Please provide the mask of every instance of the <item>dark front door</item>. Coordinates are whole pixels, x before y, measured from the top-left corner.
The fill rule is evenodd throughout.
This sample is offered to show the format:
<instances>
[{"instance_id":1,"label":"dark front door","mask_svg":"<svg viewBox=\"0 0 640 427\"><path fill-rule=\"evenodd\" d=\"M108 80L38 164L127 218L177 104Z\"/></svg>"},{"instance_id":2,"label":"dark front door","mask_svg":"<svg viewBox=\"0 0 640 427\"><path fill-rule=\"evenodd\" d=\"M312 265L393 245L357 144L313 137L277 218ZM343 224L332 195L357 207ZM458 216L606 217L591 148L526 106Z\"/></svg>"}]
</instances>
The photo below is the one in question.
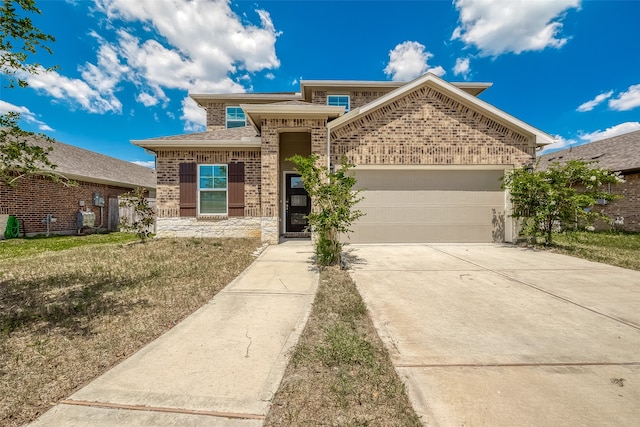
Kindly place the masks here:
<instances>
[{"instance_id":1,"label":"dark front door","mask_svg":"<svg viewBox=\"0 0 640 427\"><path fill-rule=\"evenodd\" d=\"M304 188L302 180L299 174L286 174L286 228L285 232L303 232L308 224L306 216L310 213L311 205L311 201L307 192Z\"/></svg>"}]
</instances>

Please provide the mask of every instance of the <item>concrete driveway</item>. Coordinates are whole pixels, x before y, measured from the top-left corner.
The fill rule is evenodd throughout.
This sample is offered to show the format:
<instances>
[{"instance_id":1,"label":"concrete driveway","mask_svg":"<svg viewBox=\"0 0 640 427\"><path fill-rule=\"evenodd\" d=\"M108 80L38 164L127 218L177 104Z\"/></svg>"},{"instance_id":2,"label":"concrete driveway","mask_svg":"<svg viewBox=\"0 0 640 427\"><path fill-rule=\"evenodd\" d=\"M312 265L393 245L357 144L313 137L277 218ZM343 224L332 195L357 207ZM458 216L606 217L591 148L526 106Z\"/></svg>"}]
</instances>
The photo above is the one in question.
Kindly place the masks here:
<instances>
[{"instance_id":1,"label":"concrete driveway","mask_svg":"<svg viewBox=\"0 0 640 427\"><path fill-rule=\"evenodd\" d=\"M507 245L476 245L430 244L426 245L350 245L352 275L371 313L376 327L391 355L393 363L406 385L414 407L426 425L451 426L640 426L640 272L628 270L566 256Z\"/></svg>"}]
</instances>

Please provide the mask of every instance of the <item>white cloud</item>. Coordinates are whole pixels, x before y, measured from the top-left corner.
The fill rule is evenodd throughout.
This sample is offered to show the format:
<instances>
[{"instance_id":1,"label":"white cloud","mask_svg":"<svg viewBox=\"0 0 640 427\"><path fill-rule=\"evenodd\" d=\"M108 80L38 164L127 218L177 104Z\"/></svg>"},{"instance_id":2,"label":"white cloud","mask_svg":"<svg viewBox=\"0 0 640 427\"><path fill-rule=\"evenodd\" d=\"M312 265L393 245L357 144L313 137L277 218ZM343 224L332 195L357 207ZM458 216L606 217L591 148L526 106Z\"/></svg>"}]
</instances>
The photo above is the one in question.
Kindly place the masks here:
<instances>
[{"instance_id":1,"label":"white cloud","mask_svg":"<svg viewBox=\"0 0 640 427\"><path fill-rule=\"evenodd\" d=\"M185 123L184 127L185 131L196 132L205 130L206 122L206 113L204 109L200 108L196 102L191 97L185 97L182 102L183 115L180 117Z\"/></svg>"},{"instance_id":2,"label":"white cloud","mask_svg":"<svg viewBox=\"0 0 640 427\"><path fill-rule=\"evenodd\" d=\"M574 146L582 144L578 140L574 139L566 139L559 135L554 135L554 143L546 145L541 151L539 151L537 155L543 155L552 152L565 149L571 147L569 146Z\"/></svg>"},{"instance_id":3,"label":"white cloud","mask_svg":"<svg viewBox=\"0 0 640 427\"><path fill-rule=\"evenodd\" d=\"M155 161L153 160L149 161L132 161L131 163L142 166L152 169L155 169Z\"/></svg>"},{"instance_id":4,"label":"white cloud","mask_svg":"<svg viewBox=\"0 0 640 427\"><path fill-rule=\"evenodd\" d=\"M457 58L456 61L453 71L455 75L462 75L463 77L464 78L468 78L467 77L470 72L470 59L468 58Z\"/></svg>"},{"instance_id":5,"label":"white cloud","mask_svg":"<svg viewBox=\"0 0 640 427\"><path fill-rule=\"evenodd\" d=\"M158 100L157 98L145 92L141 92L136 96L136 100L141 103L145 106L148 107L152 106L157 105L159 101Z\"/></svg>"},{"instance_id":6,"label":"white cloud","mask_svg":"<svg viewBox=\"0 0 640 427\"><path fill-rule=\"evenodd\" d=\"M55 130L44 122L38 119L37 116L26 107L22 106L17 106L2 100L0 100L0 115L4 115L10 112L19 113L21 119L28 123L32 123L37 125L39 130L44 132L47 131L53 131Z\"/></svg>"},{"instance_id":7,"label":"white cloud","mask_svg":"<svg viewBox=\"0 0 640 427\"><path fill-rule=\"evenodd\" d=\"M628 90L618 95L615 99L611 99L608 104L611 109L619 111L625 111L640 107L640 84L629 86Z\"/></svg>"},{"instance_id":8,"label":"white cloud","mask_svg":"<svg viewBox=\"0 0 640 427\"><path fill-rule=\"evenodd\" d=\"M389 62L383 71L394 81L410 81L427 72L431 72L436 75L441 76L445 74L445 70L440 66L430 68L427 61L434 55L427 51L425 46L415 41L405 41L397 46L389 52Z\"/></svg>"},{"instance_id":9,"label":"white cloud","mask_svg":"<svg viewBox=\"0 0 640 427\"><path fill-rule=\"evenodd\" d=\"M122 103L111 93L107 93L104 98L99 91L93 88L83 80L65 77L54 71L47 72L41 68L37 74L22 74L21 77L28 81L29 87L37 91L43 92L56 99L77 104L83 109L89 112L103 114L108 112L121 113L122 109Z\"/></svg>"},{"instance_id":10,"label":"white cloud","mask_svg":"<svg viewBox=\"0 0 640 427\"><path fill-rule=\"evenodd\" d=\"M613 95L613 91L608 91L610 92L603 93L596 96L595 98L580 105L577 109L578 112L585 112L593 110L596 106L600 104L609 98Z\"/></svg>"},{"instance_id":11,"label":"white cloud","mask_svg":"<svg viewBox=\"0 0 640 427\"><path fill-rule=\"evenodd\" d=\"M265 75L265 78L269 80L273 80L275 79L275 75L272 73L270 72Z\"/></svg>"},{"instance_id":12,"label":"white cloud","mask_svg":"<svg viewBox=\"0 0 640 427\"><path fill-rule=\"evenodd\" d=\"M454 31L451 39L461 39L465 44L477 46L483 56L496 56L504 53L511 52L518 54L524 51L539 51L548 47L560 48L567 42L567 38L559 35L562 29L562 20L567 10L580 7L581 0L553 0L549 1L527 0L454 0L455 7L460 11L459 25Z\"/></svg>"},{"instance_id":13,"label":"white cloud","mask_svg":"<svg viewBox=\"0 0 640 427\"><path fill-rule=\"evenodd\" d=\"M634 131L640 130L640 122L625 122L608 128L603 131L599 130L591 133L585 133L580 135L580 139L587 142L590 142L608 138L628 133Z\"/></svg>"}]
</instances>

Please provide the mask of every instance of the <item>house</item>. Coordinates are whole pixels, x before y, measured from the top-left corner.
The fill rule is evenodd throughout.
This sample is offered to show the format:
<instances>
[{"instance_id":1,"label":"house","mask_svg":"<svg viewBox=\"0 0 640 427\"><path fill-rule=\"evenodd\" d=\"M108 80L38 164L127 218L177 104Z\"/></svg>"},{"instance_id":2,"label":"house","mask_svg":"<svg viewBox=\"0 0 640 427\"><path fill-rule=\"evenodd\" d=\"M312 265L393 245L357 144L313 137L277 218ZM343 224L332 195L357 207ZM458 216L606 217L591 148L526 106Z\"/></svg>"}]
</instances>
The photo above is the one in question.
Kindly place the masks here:
<instances>
[{"instance_id":1,"label":"house","mask_svg":"<svg viewBox=\"0 0 640 427\"><path fill-rule=\"evenodd\" d=\"M538 167L543 170L555 162L563 163L570 160L598 161L596 166L623 173L625 182L616 185L608 190L623 197L609 204L601 204L593 207L608 216L613 224L599 224L601 228L608 228L613 225L618 229L627 231L640 232L640 130L593 142L540 156Z\"/></svg>"},{"instance_id":2,"label":"house","mask_svg":"<svg viewBox=\"0 0 640 427\"><path fill-rule=\"evenodd\" d=\"M366 214L353 227L350 242L478 242L511 241L517 235L514 223L508 215L508 198L502 189L500 179L507 170L534 162L537 148L553 141L552 137L476 97L491 85L487 83L450 83L428 73L408 83L356 81L301 81L299 93L191 94L192 98L206 111L207 127L205 132L131 141L155 153L157 170L157 228L159 236L260 236L265 243L277 244L282 237L305 236L306 220L311 204L293 164L286 159L295 154L318 154L323 165L336 168L344 155L357 167L353 169L364 199L357 207Z\"/></svg>"},{"instance_id":3,"label":"house","mask_svg":"<svg viewBox=\"0 0 640 427\"><path fill-rule=\"evenodd\" d=\"M118 196L139 187L144 188L154 197L156 178L154 170L56 141L49 156L50 161L57 166L55 172L75 182L78 185L67 186L46 176L29 176L18 179L15 186L0 185L0 235L4 235L8 215L14 215L20 223L21 232L28 236L47 233L62 234L71 234L78 233L78 211L84 212L81 216L86 222L83 231L88 231L93 229L118 230ZM49 144L42 139L33 137L30 143L45 147Z\"/></svg>"}]
</instances>

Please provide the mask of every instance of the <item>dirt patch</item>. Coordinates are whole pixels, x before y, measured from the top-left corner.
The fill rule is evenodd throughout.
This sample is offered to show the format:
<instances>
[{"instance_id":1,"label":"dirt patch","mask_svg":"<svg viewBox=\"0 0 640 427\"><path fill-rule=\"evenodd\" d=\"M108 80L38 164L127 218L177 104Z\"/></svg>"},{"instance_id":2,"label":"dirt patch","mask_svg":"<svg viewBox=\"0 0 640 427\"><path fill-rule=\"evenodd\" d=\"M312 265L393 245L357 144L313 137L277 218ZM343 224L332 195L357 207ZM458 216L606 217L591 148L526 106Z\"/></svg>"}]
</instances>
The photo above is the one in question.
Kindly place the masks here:
<instances>
[{"instance_id":1,"label":"dirt patch","mask_svg":"<svg viewBox=\"0 0 640 427\"><path fill-rule=\"evenodd\" d=\"M157 337L203 305L250 264L256 257L252 254L261 243L255 239L157 239L144 244L91 245L53 252L46 252L0 261L0 380L0 425L19 426L34 419L51 406Z\"/></svg>"},{"instance_id":2,"label":"dirt patch","mask_svg":"<svg viewBox=\"0 0 640 427\"><path fill-rule=\"evenodd\" d=\"M334 425L363 426L367 425L386 426L420 426L420 421L410 405L404 386L396 374L388 355L373 326L364 303L347 273L336 268L329 268L321 273L320 284L311 316L295 350L280 387L273 400L265 426Z\"/></svg>"}]
</instances>

